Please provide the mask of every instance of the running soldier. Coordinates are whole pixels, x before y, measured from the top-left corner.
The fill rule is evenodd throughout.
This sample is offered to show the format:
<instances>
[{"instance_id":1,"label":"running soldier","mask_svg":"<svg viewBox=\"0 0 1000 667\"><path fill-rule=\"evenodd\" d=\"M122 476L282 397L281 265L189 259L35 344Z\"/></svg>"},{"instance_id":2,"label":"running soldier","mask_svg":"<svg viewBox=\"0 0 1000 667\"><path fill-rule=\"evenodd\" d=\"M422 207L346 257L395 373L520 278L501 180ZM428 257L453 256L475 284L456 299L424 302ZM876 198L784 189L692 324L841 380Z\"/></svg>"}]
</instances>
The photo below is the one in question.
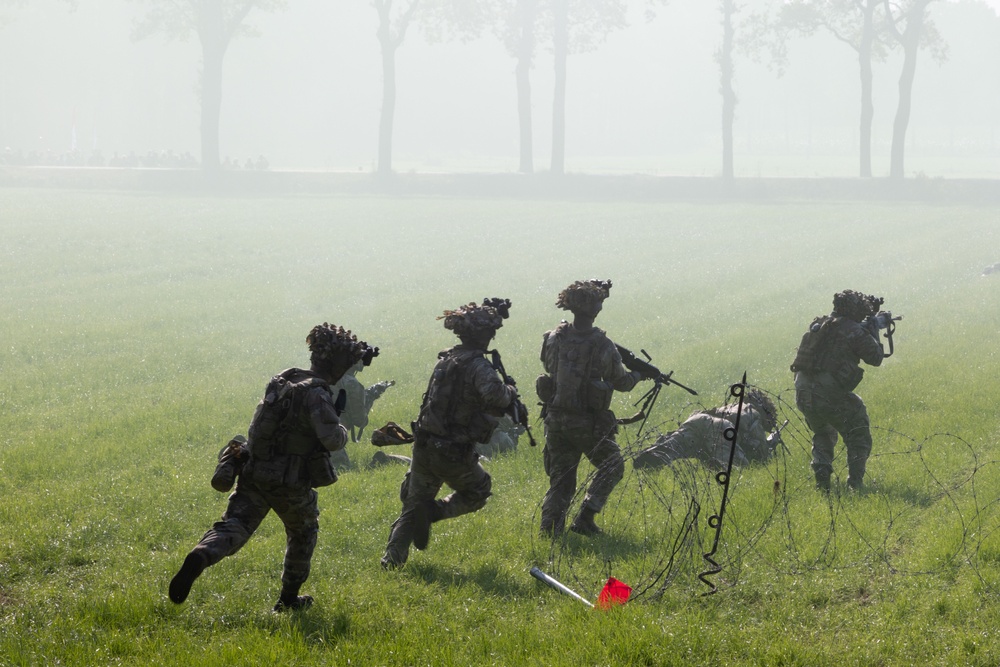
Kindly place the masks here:
<instances>
[{"instance_id":1,"label":"running soldier","mask_svg":"<svg viewBox=\"0 0 1000 667\"><path fill-rule=\"evenodd\" d=\"M414 441L411 465L401 486L402 512L392 526L381 564L384 569L398 568L407 561L411 544L420 551L428 547L431 523L476 511L484 507L491 494L491 477L479 463L476 443L489 441L500 416L517 403L516 387L504 383L485 356L488 346L508 314L510 300L488 299L481 306L474 303L443 313L444 327L457 335L462 344L440 352L413 429ZM434 499L444 483L454 492L440 500Z\"/></svg>"},{"instance_id":2,"label":"running soldier","mask_svg":"<svg viewBox=\"0 0 1000 667\"><path fill-rule=\"evenodd\" d=\"M556 306L574 313L573 323L564 321L555 329L545 333L540 357L545 371L536 381L536 391L543 404L546 442L543 452L544 469L551 482L541 509L541 533L546 536L557 536L563 534L567 513L575 493L577 471L581 456L585 456L598 470L586 494L580 511L570 527L572 531L587 536L602 533L594 518L603 508L611 492L624 475L624 461L614 437L618 429L616 417L610 409L613 391L630 391L642 377L638 372L628 370L623 366L620 353L604 331L593 325L609 293L611 281L576 281L558 294Z\"/></svg>"},{"instance_id":3,"label":"running soldier","mask_svg":"<svg viewBox=\"0 0 1000 667\"><path fill-rule=\"evenodd\" d=\"M317 541L319 512L315 488L331 484L337 480L329 452L343 449L349 436L339 419L331 386L355 363L362 361L367 365L378 352L343 328L325 323L312 328L306 339L311 355L310 370L291 368L272 378L250 424L247 444L248 456L225 512L186 557L182 566L169 584L169 596L172 602L180 604L187 598L193 583L208 567L237 552L250 538L270 510L274 510L284 524L287 540L282 577L282 589L273 611L301 609L311 605L313 598L298 592L309 576L311 559ZM226 489L217 472L212 486Z\"/></svg>"},{"instance_id":4,"label":"running soldier","mask_svg":"<svg viewBox=\"0 0 1000 667\"><path fill-rule=\"evenodd\" d=\"M869 417L864 403L853 391L862 380L864 374L860 361L872 366L880 366L885 355L879 335L878 325L869 317L875 314L882 300L849 290L834 294L832 315L816 317L800 342L791 370L795 375L796 404L813 433L812 462L817 488L828 492L833 469L834 449L840 434L847 449L848 472L848 487L855 489L861 488L872 446Z\"/></svg>"}]
</instances>

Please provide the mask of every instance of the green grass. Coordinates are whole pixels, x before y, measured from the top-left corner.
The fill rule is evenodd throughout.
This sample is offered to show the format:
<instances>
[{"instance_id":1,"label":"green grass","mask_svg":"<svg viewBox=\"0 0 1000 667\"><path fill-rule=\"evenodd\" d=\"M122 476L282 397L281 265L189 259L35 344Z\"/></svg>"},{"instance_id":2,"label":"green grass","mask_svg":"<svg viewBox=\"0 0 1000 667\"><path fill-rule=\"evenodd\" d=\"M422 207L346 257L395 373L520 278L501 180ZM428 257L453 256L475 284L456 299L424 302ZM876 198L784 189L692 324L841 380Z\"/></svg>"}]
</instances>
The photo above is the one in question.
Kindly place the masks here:
<instances>
[{"instance_id":1,"label":"green grass","mask_svg":"<svg viewBox=\"0 0 1000 667\"><path fill-rule=\"evenodd\" d=\"M750 205L319 197L239 199L0 189L0 341L0 665L512 665L611 665L707 664L793 665L996 664L1000 578L1000 473L997 468L999 279L978 276L996 257L1000 230L996 208L795 201ZM724 565L714 597L697 578L714 534L705 524L721 493L707 472L693 466L639 478L630 470L601 520L609 536L550 544L536 537L538 505L547 486L538 448L489 461L495 493L484 511L435 525L431 546L398 572L383 573L377 563L399 504L400 467L363 470L375 449L366 443L349 446L356 467L320 493L321 534L307 591L318 603L304 614L273 615L284 541L280 521L270 516L244 550L207 571L180 607L166 600L166 583L227 502L208 485L218 448L245 427L266 380L279 369L306 363L305 334L318 321L341 323L383 350L361 381L397 380L371 414L372 423L412 420L437 352L455 342L435 318L445 309L493 295L512 298L512 314L495 341L531 406L541 334L565 315L553 307L557 292L573 279L613 278L615 286L598 323L628 348L645 348L660 366L700 392L700 405L718 404L740 376L780 396L790 424L788 456L735 477L717 559ZM810 488L808 433L793 408L789 364L806 323L829 310L832 293L845 287L883 295L900 322L896 356L868 372L860 390L876 428L869 493L821 497ZM608 571L646 591L633 604L602 614L542 586L526 574L536 564L593 599ZM697 406L680 390L666 389L650 422L667 429ZM702 510L665 581L653 581L683 524L693 488ZM619 413L632 413L635 393L616 402ZM633 425L622 432L622 445L635 447Z\"/></svg>"}]
</instances>

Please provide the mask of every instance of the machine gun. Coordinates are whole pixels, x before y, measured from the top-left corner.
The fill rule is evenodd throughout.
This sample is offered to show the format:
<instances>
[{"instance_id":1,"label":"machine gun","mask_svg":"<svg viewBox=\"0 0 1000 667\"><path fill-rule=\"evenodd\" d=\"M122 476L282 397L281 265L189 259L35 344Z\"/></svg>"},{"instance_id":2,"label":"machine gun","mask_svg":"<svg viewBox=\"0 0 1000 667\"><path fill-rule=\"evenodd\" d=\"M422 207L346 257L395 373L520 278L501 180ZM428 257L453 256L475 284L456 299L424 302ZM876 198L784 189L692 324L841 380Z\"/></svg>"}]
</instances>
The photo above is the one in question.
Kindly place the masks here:
<instances>
[{"instance_id":1,"label":"machine gun","mask_svg":"<svg viewBox=\"0 0 1000 667\"><path fill-rule=\"evenodd\" d=\"M526 407L521 400L519 394L515 396L510 406L511 418L515 424L523 426L528 437L530 446L536 447L537 443L533 437L528 419L528 412ZM499 351L495 349L489 351L491 358L491 365L501 376L505 384L508 384L516 389L516 381L512 377L508 375L502 361Z\"/></svg>"},{"instance_id":2,"label":"machine gun","mask_svg":"<svg viewBox=\"0 0 1000 667\"><path fill-rule=\"evenodd\" d=\"M693 395L698 396L696 391L678 382L672 378L673 371L664 373L650 363L652 358L643 348L639 351L646 357L646 361L637 358L633 352L625 348L620 345L616 344L617 349L622 358L623 365L630 370L637 372L645 379L652 379L657 385L666 384L673 384Z\"/></svg>"},{"instance_id":3,"label":"machine gun","mask_svg":"<svg viewBox=\"0 0 1000 667\"><path fill-rule=\"evenodd\" d=\"M643 379L650 379L654 381L654 386L633 405L643 404L639 412L634 416L625 420L621 420L621 423L632 423L641 419L641 423L636 435L638 437L659 395L660 391L665 384L672 384L681 388L694 396L698 395L696 391L680 383L672 378L673 371L665 373L651 364L651 357L643 348L639 351L646 357L646 361L637 358L634 353L620 345L615 345L622 359L623 365L630 370L639 373Z\"/></svg>"}]
</instances>

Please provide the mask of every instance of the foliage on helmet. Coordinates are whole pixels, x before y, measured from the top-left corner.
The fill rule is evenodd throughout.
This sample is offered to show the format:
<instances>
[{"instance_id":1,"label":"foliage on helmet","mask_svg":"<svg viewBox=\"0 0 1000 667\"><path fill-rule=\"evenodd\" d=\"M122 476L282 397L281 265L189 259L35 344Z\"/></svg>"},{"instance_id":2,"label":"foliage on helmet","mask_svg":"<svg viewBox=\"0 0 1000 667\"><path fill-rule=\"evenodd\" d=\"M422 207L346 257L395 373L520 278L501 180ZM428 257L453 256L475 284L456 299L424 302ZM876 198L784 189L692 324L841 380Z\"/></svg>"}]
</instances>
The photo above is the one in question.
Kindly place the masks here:
<instances>
[{"instance_id":1,"label":"foliage on helmet","mask_svg":"<svg viewBox=\"0 0 1000 667\"><path fill-rule=\"evenodd\" d=\"M604 301L609 295L612 284L611 280L600 280L593 279L585 281L576 281L560 292L555 303L558 308L575 312L579 310L589 310L595 305Z\"/></svg>"},{"instance_id":2,"label":"foliage on helmet","mask_svg":"<svg viewBox=\"0 0 1000 667\"><path fill-rule=\"evenodd\" d=\"M865 294L852 290L845 290L835 294L833 298L833 309L836 314L848 317L860 322L870 315L875 314L884 302L883 298Z\"/></svg>"},{"instance_id":3,"label":"foliage on helmet","mask_svg":"<svg viewBox=\"0 0 1000 667\"><path fill-rule=\"evenodd\" d=\"M312 328L306 339L307 344L311 353L311 362L323 366L328 366L336 360L348 360L352 365L359 362L366 366L370 364L371 360L379 354L378 348L369 346L365 341L360 341L350 330L325 322Z\"/></svg>"},{"instance_id":4,"label":"foliage on helmet","mask_svg":"<svg viewBox=\"0 0 1000 667\"><path fill-rule=\"evenodd\" d=\"M770 397L761 390L754 388L747 392L746 401L762 415L764 429L768 431L773 429L777 423L777 409Z\"/></svg>"},{"instance_id":5,"label":"foliage on helmet","mask_svg":"<svg viewBox=\"0 0 1000 667\"><path fill-rule=\"evenodd\" d=\"M446 310L437 319L443 319L445 328L452 331L460 337L488 330L494 331L502 327L503 320L509 317L509 309L511 304L510 299L486 298L481 305L474 302L459 307L453 310Z\"/></svg>"}]
</instances>

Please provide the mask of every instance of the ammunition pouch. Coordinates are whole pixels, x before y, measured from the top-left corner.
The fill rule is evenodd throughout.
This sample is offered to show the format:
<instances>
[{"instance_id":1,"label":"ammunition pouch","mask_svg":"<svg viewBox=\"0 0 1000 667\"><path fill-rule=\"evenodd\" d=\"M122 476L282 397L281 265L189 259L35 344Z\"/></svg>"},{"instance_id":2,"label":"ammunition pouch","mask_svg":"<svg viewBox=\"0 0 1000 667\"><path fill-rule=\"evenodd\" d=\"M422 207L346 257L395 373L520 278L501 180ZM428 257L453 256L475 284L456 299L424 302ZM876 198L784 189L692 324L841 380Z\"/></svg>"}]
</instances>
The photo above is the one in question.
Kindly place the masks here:
<instances>
[{"instance_id":1,"label":"ammunition pouch","mask_svg":"<svg viewBox=\"0 0 1000 667\"><path fill-rule=\"evenodd\" d=\"M556 391L554 381L552 377L546 374L542 374L536 378L535 387L537 396L541 402L547 404L551 402L555 396Z\"/></svg>"},{"instance_id":2,"label":"ammunition pouch","mask_svg":"<svg viewBox=\"0 0 1000 667\"><path fill-rule=\"evenodd\" d=\"M596 413L609 410L613 396L614 388L610 383L599 379L592 379L585 387L585 402L584 406L587 412Z\"/></svg>"},{"instance_id":3,"label":"ammunition pouch","mask_svg":"<svg viewBox=\"0 0 1000 667\"><path fill-rule=\"evenodd\" d=\"M332 453L325 450L321 450L314 453L306 459L306 470L312 488L318 488L331 485L338 480L337 473L332 461Z\"/></svg>"}]
</instances>

